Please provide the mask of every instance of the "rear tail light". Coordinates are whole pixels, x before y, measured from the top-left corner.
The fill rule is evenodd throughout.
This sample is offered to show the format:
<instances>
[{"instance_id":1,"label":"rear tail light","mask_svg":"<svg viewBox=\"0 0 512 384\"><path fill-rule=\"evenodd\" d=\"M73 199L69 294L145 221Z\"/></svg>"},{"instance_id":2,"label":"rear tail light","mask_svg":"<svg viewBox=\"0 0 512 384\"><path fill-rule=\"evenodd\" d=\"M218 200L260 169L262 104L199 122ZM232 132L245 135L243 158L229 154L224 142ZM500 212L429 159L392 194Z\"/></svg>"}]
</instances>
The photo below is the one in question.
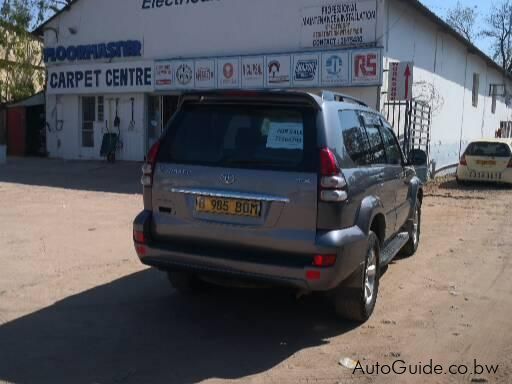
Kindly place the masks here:
<instances>
[{"instance_id":1,"label":"rear tail light","mask_svg":"<svg viewBox=\"0 0 512 384\"><path fill-rule=\"evenodd\" d=\"M460 165L463 166L467 166L467 162L466 157L467 156L463 155L460 160Z\"/></svg>"},{"instance_id":2,"label":"rear tail light","mask_svg":"<svg viewBox=\"0 0 512 384\"><path fill-rule=\"evenodd\" d=\"M313 259L313 266L318 267L329 267L333 266L336 262L336 255L315 255Z\"/></svg>"},{"instance_id":3,"label":"rear tail light","mask_svg":"<svg viewBox=\"0 0 512 384\"><path fill-rule=\"evenodd\" d=\"M307 272L306 270L306 279L310 281L319 280L320 280L321 276L321 272L319 271L312 270L308 270Z\"/></svg>"},{"instance_id":4,"label":"rear tail light","mask_svg":"<svg viewBox=\"0 0 512 384\"><path fill-rule=\"evenodd\" d=\"M141 231L133 230L133 236L134 242L141 244L145 244L147 239L143 231Z\"/></svg>"},{"instance_id":5,"label":"rear tail light","mask_svg":"<svg viewBox=\"0 0 512 384\"><path fill-rule=\"evenodd\" d=\"M507 168L512 168L512 158L511 158L507 166Z\"/></svg>"},{"instance_id":6,"label":"rear tail light","mask_svg":"<svg viewBox=\"0 0 512 384\"><path fill-rule=\"evenodd\" d=\"M156 162L160 148L160 141L157 141L151 148L147 155L146 162L142 168L143 175L141 179L141 182L144 187L151 187L153 183L153 177L156 166Z\"/></svg>"},{"instance_id":7,"label":"rear tail light","mask_svg":"<svg viewBox=\"0 0 512 384\"><path fill-rule=\"evenodd\" d=\"M348 196L346 190L347 183L342 173L334 153L328 148L324 148L320 150L320 192L319 196L321 201L328 202L341 202L347 200Z\"/></svg>"}]
</instances>

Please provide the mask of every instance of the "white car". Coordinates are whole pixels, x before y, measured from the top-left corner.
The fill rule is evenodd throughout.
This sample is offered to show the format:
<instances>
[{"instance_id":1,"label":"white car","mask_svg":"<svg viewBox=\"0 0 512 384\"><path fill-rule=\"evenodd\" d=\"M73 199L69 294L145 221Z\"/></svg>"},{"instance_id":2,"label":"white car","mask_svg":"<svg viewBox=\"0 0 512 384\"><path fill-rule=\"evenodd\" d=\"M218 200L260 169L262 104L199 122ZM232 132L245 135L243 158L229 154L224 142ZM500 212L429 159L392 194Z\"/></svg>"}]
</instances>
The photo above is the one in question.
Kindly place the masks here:
<instances>
[{"instance_id":1,"label":"white car","mask_svg":"<svg viewBox=\"0 0 512 384\"><path fill-rule=\"evenodd\" d=\"M456 175L458 183L471 182L491 182L508 184L512 185L512 139L481 139L470 143L460 160Z\"/></svg>"}]
</instances>

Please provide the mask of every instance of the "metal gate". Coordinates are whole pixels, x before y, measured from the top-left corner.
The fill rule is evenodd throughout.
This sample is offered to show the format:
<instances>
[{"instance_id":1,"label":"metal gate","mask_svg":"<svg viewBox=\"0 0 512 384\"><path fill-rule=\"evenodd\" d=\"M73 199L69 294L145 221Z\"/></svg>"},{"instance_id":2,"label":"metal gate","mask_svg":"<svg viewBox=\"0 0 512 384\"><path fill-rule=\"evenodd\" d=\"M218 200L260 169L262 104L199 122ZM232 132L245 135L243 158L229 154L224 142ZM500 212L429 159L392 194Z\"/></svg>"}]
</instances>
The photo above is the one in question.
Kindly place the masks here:
<instances>
[{"instance_id":1,"label":"metal gate","mask_svg":"<svg viewBox=\"0 0 512 384\"><path fill-rule=\"evenodd\" d=\"M397 136L401 146L405 154L409 154L412 149L419 149L425 151L427 155L428 162L430 162L431 126L431 120L432 114L431 107L425 103L420 101L393 101L384 103L385 112L388 121L392 126Z\"/></svg>"}]
</instances>

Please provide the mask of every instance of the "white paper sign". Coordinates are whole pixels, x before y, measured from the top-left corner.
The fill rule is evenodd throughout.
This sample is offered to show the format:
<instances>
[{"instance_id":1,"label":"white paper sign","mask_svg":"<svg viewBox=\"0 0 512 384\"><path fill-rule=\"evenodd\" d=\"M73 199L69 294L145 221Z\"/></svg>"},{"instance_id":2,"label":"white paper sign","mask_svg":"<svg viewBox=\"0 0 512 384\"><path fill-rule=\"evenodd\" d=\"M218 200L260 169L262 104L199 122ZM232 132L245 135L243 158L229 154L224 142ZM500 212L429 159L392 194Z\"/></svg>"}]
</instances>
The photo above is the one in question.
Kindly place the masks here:
<instances>
[{"instance_id":1,"label":"white paper sign","mask_svg":"<svg viewBox=\"0 0 512 384\"><path fill-rule=\"evenodd\" d=\"M376 42L377 0L351 0L353 1L303 8L301 22L301 46L305 48L325 49L354 46L364 44Z\"/></svg>"},{"instance_id":2,"label":"white paper sign","mask_svg":"<svg viewBox=\"0 0 512 384\"><path fill-rule=\"evenodd\" d=\"M294 55L293 66L293 87L306 87L310 86L314 87L319 85L320 71L320 54L298 54Z\"/></svg>"},{"instance_id":3,"label":"white paper sign","mask_svg":"<svg viewBox=\"0 0 512 384\"><path fill-rule=\"evenodd\" d=\"M229 89L232 88L240 88L240 57L233 57L231 58L222 58L217 60L218 87L219 88Z\"/></svg>"},{"instance_id":4,"label":"white paper sign","mask_svg":"<svg viewBox=\"0 0 512 384\"><path fill-rule=\"evenodd\" d=\"M300 125L292 123L287 123L271 122L270 124L267 141L267 148L276 149L303 149L303 127Z\"/></svg>"},{"instance_id":5,"label":"white paper sign","mask_svg":"<svg viewBox=\"0 0 512 384\"><path fill-rule=\"evenodd\" d=\"M195 88L200 89L213 89L216 87L215 64L215 60L211 59L206 60L199 60L195 61Z\"/></svg>"},{"instance_id":6,"label":"white paper sign","mask_svg":"<svg viewBox=\"0 0 512 384\"><path fill-rule=\"evenodd\" d=\"M264 81L265 65L263 56L256 57L242 57L242 88L264 88Z\"/></svg>"},{"instance_id":7,"label":"white paper sign","mask_svg":"<svg viewBox=\"0 0 512 384\"><path fill-rule=\"evenodd\" d=\"M291 75L290 71L291 63L291 55L277 55L275 56L266 56L266 86L270 88L278 88L289 87L291 84Z\"/></svg>"},{"instance_id":8,"label":"white paper sign","mask_svg":"<svg viewBox=\"0 0 512 384\"><path fill-rule=\"evenodd\" d=\"M331 86L336 85L341 86L348 85L350 81L350 74L349 70L350 66L350 56L348 52L344 51L335 51L333 52L327 52L322 54L322 69L321 84L325 86Z\"/></svg>"}]
</instances>

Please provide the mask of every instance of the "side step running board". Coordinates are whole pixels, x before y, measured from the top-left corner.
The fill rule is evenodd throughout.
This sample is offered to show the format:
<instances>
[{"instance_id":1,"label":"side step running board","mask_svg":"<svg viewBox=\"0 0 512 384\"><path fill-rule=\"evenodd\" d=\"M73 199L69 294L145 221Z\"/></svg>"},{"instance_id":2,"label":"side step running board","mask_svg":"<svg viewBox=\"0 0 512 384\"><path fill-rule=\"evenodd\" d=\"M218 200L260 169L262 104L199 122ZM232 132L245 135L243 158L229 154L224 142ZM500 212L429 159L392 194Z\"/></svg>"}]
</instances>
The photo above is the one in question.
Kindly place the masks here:
<instances>
[{"instance_id":1,"label":"side step running board","mask_svg":"<svg viewBox=\"0 0 512 384\"><path fill-rule=\"evenodd\" d=\"M409 240L409 235L407 232L403 232L397 234L393 239L389 241L381 251L381 265L385 265L389 263L398 253L402 248Z\"/></svg>"}]
</instances>

